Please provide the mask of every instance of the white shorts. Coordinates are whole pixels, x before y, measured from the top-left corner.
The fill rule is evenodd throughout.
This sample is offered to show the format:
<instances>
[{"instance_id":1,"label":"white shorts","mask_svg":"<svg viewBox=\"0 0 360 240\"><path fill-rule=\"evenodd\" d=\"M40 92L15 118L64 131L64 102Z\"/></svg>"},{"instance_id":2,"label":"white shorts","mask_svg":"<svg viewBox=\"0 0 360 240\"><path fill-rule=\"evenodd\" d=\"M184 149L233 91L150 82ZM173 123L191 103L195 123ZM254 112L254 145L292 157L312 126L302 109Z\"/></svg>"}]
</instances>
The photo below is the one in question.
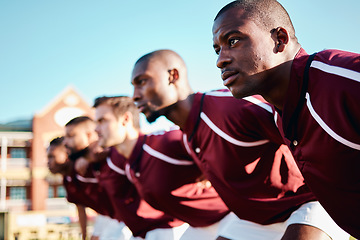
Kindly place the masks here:
<instances>
[{"instance_id":1,"label":"white shorts","mask_svg":"<svg viewBox=\"0 0 360 240\"><path fill-rule=\"evenodd\" d=\"M219 231L219 236L234 240L247 240L251 239L262 240L280 240L288 226L292 224L303 224L312 226L320 229L327 234L334 240L349 240L349 235L339 227L335 223L320 204L316 201L303 204L300 208L293 212L289 218L284 222L267 225L263 225L248 221L239 219L234 213L230 213L227 217L227 222Z\"/></svg>"},{"instance_id":2,"label":"white shorts","mask_svg":"<svg viewBox=\"0 0 360 240\"><path fill-rule=\"evenodd\" d=\"M169 228L160 228L152 230L146 233L145 240L180 240L185 231L189 228L189 224L185 223L177 227ZM133 237L129 239L132 240L140 240L144 238L137 237Z\"/></svg>"},{"instance_id":3,"label":"white shorts","mask_svg":"<svg viewBox=\"0 0 360 240\"><path fill-rule=\"evenodd\" d=\"M204 227L195 227L189 226L183 234L180 239L181 240L192 240L196 239L203 240L201 239L208 240L207 239L211 240L212 239L216 239L219 234L220 233L218 233L221 226L223 225L222 222L224 222L226 218L226 216L221 220L211 225Z\"/></svg>"},{"instance_id":4,"label":"white shorts","mask_svg":"<svg viewBox=\"0 0 360 240\"><path fill-rule=\"evenodd\" d=\"M94 225L93 236L95 236L99 237L99 240L128 240L131 238L132 234L131 232L126 225L122 222L120 222L107 216L102 215L98 215L96 218Z\"/></svg>"}]
</instances>

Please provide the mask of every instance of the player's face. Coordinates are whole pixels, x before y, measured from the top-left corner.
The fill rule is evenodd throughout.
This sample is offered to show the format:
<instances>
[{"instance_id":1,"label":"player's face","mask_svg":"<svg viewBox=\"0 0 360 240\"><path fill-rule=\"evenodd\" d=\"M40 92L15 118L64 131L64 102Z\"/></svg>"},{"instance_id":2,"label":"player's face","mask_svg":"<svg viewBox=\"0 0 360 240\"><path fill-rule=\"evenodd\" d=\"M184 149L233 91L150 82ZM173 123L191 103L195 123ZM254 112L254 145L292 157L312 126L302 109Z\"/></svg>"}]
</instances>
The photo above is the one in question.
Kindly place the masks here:
<instances>
[{"instance_id":1,"label":"player's face","mask_svg":"<svg viewBox=\"0 0 360 240\"><path fill-rule=\"evenodd\" d=\"M267 74L267 70L274 66L272 59L274 53L275 45L271 35L271 31L266 31L258 26L254 21L247 19L243 16L243 10L235 9L230 9L222 14L214 21L213 28L213 44L215 52L218 54L217 67L221 69L221 76L223 80L223 84L229 89L236 98L240 98L251 95L260 93L264 80Z\"/></svg>"},{"instance_id":2,"label":"player's face","mask_svg":"<svg viewBox=\"0 0 360 240\"><path fill-rule=\"evenodd\" d=\"M149 62L143 61L136 64L133 70L132 75L132 80L131 82L134 88L133 97L134 101L141 112L144 113L147 118L150 122L155 120L157 116L157 111L158 111L176 102L177 100L177 95L173 85L169 83L169 69L166 69L161 63L154 61Z\"/></svg>"},{"instance_id":3,"label":"player's face","mask_svg":"<svg viewBox=\"0 0 360 240\"><path fill-rule=\"evenodd\" d=\"M48 167L51 173L56 174L56 173L60 173L63 169L64 164L67 162L67 152L65 146L61 145L59 146L50 146L47 151L48 163Z\"/></svg>"},{"instance_id":4,"label":"player's face","mask_svg":"<svg viewBox=\"0 0 360 240\"><path fill-rule=\"evenodd\" d=\"M73 153L81 150L87 147L90 143L89 135L87 131L83 125L79 124L80 125L70 125L65 127L65 134L64 143L67 148Z\"/></svg>"},{"instance_id":5,"label":"player's face","mask_svg":"<svg viewBox=\"0 0 360 240\"><path fill-rule=\"evenodd\" d=\"M95 119L97 124L96 128L96 132L98 133L99 138L98 142L100 146L104 147L108 147L116 145L124 142L126 129L123 124L122 118L117 118L114 114L110 105L103 104L96 107L95 114Z\"/></svg>"}]
</instances>

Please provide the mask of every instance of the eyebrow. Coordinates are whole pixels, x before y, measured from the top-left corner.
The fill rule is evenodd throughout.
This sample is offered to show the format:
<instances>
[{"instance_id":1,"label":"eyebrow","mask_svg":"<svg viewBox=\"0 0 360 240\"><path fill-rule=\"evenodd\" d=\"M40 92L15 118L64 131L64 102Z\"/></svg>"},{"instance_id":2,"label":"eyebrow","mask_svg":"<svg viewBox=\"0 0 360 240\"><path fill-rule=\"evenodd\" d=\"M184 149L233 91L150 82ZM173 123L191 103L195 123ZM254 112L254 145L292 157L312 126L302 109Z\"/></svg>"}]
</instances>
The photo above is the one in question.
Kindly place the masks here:
<instances>
[{"instance_id":1,"label":"eyebrow","mask_svg":"<svg viewBox=\"0 0 360 240\"><path fill-rule=\"evenodd\" d=\"M229 32L228 32L224 35L219 38L220 40L223 39L227 39L230 35L235 34L244 34L240 31L238 30L233 30ZM214 44L213 46L214 48L218 46L219 45Z\"/></svg>"},{"instance_id":2,"label":"eyebrow","mask_svg":"<svg viewBox=\"0 0 360 240\"><path fill-rule=\"evenodd\" d=\"M96 120L95 118L96 123L97 122L99 122L104 120L104 117L102 117Z\"/></svg>"},{"instance_id":3,"label":"eyebrow","mask_svg":"<svg viewBox=\"0 0 360 240\"><path fill-rule=\"evenodd\" d=\"M140 80L142 78L147 77L149 76L145 74L141 74L137 76L131 81L132 86L133 85L137 83L136 82Z\"/></svg>"}]
</instances>

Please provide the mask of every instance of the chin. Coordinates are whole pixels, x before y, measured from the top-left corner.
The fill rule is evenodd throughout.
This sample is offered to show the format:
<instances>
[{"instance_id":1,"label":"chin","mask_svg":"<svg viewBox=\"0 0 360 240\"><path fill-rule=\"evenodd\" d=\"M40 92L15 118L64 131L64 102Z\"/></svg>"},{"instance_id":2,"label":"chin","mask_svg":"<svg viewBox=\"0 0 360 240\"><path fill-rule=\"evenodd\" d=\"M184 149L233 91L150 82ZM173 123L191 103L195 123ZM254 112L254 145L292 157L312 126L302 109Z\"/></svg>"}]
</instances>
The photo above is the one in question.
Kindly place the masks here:
<instances>
[{"instance_id":1,"label":"chin","mask_svg":"<svg viewBox=\"0 0 360 240\"><path fill-rule=\"evenodd\" d=\"M228 86L229 91L232 93L233 97L238 98L242 98L241 93L240 95L236 88L230 86L229 88Z\"/></svg>"},{"instance_id":2,"label":"chin","mask_svg":"<svg viewBox=\"0 0 360 240\"><path fill-rule=\"evenodd\" d=\"M244 89L242 88L238 89L240 88L232 87L227 88L229 89L233 96L234 97L238 99L239 99L253 95L255 95L250 92L251 91L244 91Z\"/></svg>"},{"instance_id":3,"label":"chin","mask_svg":"<svg viewBox=\"0 0 360 240\"><path fill-rule=\"evenodd\" d=\"M159 111L156 111L152 112L150 114L146 115L146 118L149 123L152 123L156 121L156 119L160 117L160 115Z\"/></svg>"}]
</instances>

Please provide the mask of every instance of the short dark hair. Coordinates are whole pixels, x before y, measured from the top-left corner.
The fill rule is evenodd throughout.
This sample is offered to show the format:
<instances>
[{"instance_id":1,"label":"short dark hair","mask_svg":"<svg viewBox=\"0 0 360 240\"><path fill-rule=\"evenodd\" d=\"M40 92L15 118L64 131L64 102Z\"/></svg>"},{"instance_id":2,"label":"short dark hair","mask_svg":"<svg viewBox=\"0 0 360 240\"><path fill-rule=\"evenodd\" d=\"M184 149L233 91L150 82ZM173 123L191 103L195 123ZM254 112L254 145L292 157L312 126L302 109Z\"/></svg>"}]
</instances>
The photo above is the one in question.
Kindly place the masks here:
<instances>
[{"instance_id":1,"label":"short dark hair","mask_svg":"<svg viewBox=\"0 0 360 240\"><path fill-rule=\"evenodd\" d=\"M87 122L88 121L93 122L93 121L90 117L86 116L78 116L80 117L76 117L72 119L68 122L65 125L65 127L73 125L77 125L81 123Z\"/></svg>"},{"instance_id":2,"label":"short dark hair","mask_svg":"<svg viewBox=\"0 0 360 240\"><path fill-rule=\"evenodd\" d=\"M134 127L138 129L140 128L139 117L139 111L131 97L125 96L103 96L95 99L93 107L95 108L101 105L105 104L111 106L115 115L115 116L119 117L126 113L126 112L130 112L132 114L133 118L133 123Z\"/></svg>"},{"instance_id":3,"label":"short dark hair","mask_svg":"<svg viewBox=\"0 0 360 240\"><path fill-rule=\"evenodd\" d=\"M50 141L49 147L50 146L54 146L54 147L62 145L64 140L64 137L57 137L53 139Z\"/></svg>"},{"instance_id":4,"label":"short dark hair","mask_svg":"<svg viewBox=\"0 0 360 240\"><path fill-rule=\"evenodd\" d=\"M274 0L237 0L228 4L221 9L215 17L214 21L221 15L227 11L234 8L243 9L246 17L255 21L260 27L264 28L269 31L277 27L283 27L287 29L291 38L295 38L295 30L289 15L285 9L278 1Z\"/></svg>"}]
</instances>

